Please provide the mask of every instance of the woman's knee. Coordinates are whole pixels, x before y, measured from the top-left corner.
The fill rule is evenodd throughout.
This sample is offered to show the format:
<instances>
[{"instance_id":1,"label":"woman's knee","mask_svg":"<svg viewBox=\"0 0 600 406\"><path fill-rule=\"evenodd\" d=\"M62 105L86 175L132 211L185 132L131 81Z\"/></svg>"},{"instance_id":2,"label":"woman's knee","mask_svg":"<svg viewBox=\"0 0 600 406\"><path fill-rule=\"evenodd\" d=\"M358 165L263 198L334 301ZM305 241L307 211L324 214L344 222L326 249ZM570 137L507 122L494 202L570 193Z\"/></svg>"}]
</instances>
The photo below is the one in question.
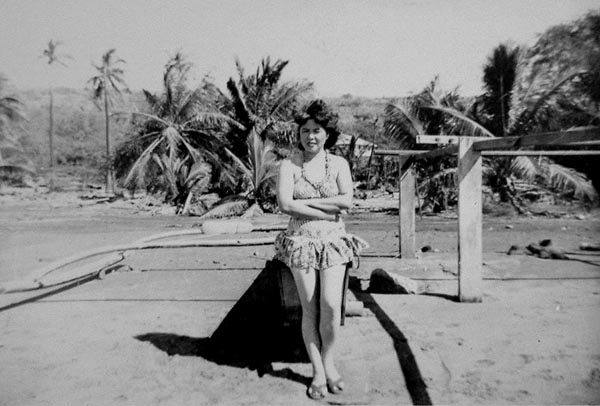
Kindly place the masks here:
<instances>
[{"instance_id":1,"label":"woman's knee","mask_svg":"<svg viewBox=\"0 0 600 406\"><path fill-rule=\"evenodd\" d=\"M335 320L341 310L341 304L339 298L321 298L323 299L320 305L321 320L327 323Z\"/></svg>"}]
</instances>

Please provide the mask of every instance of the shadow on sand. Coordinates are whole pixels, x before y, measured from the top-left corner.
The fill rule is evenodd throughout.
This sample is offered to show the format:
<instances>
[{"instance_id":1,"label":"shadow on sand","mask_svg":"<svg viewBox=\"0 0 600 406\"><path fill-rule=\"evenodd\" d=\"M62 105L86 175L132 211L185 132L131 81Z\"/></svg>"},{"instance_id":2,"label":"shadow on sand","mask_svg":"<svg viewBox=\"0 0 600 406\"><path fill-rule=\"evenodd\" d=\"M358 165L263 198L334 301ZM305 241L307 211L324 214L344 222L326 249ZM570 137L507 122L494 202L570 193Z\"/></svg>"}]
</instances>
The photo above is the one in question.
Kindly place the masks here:
<instances>
[{"instance_id":1,"label":"shadow on sand","mask_svg":"<svg viewBox=\"0 0 600 406\"><path fill-rule=\"evenodd\" d=\"M272 362L286 362L290 363L309 362L302 340L299 318L290 316L282 304L280 277L280 264L274 261L268 261L266 266L226 316L213 334L209 337L197 338L168 333L154 332L136 336L139 341L149 342L169 355L197 356L218 364L256 370L259 376L266 374L295 381L306 385L310 383L310 377L301 375L288 368L275 371L272 366Z\"/></svg>"},{"instance_id":2,"label":"shadow on sand","mask_svg":"<svg viewBox=\"0 0 600 406\"><path fill-rule=\"evenodd\" d=\"M413 353L406 337L395 323L379 305L371 294L362 290L358 279L351 277L350 279L349 288L354 294L358 300L364 304L365 308L372 312L382 327L387 333L393 341L394 347L399 364L405 379L405 384L414 405L431 405L432 401L428 392L427 387ZM452 300L452 298L447 299Z\"/></svg>"},{"instance_id":3,"label":"shadow on sand","mask_svg":"<svg viewBox=\"0 0 600 406\"><path fill-rule=\"evenodd\" d=\"M275 261L268 261L265 268L235 305L210 337L197 338L168 333L148 333L134 337L142 342L149 342L169 355L196 356L218 364L256 370L259 376L268 375L291 380L306 385L310 384L310 377L301 375L288 368L275 371L272 366L272 362L305 363L309 362L302 340L298 312L283 305L281 282L281 265ZM407 339L394 322L383 310L370 294L361 290L359 281L351 276L349 287L366 308L373 313L382 327L393 340L396 355L405 379L406 386L414 405L432 405L427 388Z\"/></svg>"}]
</instances>

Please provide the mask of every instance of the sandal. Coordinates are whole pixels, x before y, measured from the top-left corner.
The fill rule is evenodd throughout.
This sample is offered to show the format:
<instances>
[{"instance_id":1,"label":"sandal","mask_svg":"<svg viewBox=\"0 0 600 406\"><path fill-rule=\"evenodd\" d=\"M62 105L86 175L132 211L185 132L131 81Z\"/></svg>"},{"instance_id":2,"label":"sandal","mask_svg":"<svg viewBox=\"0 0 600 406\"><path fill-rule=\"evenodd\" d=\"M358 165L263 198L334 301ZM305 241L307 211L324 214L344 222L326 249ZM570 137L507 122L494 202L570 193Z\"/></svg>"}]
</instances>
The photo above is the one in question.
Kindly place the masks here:
<instances>
[{"instance_id":1,"label":"sandal","mask_svg":"<svg viewBox=\"0 0 600 406\"><path fill-rule=\"evenodd\" d=\"M327 380L327 387L329 391L333 394L338 394L344 391L344 383L342 378L341 377L336 380Z\"/></svg>"},{"instance_id":2,"label":"sandal","mask_svg":"<svg viewBox=\"0 0 600 406\"><path fill-rule=\"evenodd\" d=\"M307 391L307 396L312 399L315 400L321 400L326 397L327 385L324 384L322 385L311 384L308 388Z\"/></svg>"}]
</instances>

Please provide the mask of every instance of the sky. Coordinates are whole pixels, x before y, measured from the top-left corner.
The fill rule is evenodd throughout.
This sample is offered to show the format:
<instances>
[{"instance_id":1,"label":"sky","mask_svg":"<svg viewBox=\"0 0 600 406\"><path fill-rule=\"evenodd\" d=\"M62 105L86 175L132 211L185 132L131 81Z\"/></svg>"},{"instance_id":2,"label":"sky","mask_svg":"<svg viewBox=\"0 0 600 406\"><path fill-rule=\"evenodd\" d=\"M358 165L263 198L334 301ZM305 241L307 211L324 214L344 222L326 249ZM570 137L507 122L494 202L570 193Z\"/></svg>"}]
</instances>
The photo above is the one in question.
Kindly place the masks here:
<instances>
[{"instance_id":1,"label":"sky","mask_svg":"<svg viewBox=\"0 0 600 406\"><path fill-rule=\"evenodd\" d=\"M164 64L179 50L192 62L195 81L208 74L222 90L228 78L236 76L235 62L237 58L248 73L253 72L264 57L289 61L282 80L313 81L318 96L334 97L346 94L370 97L392 97L417 93L438 74L442 89L450 90L458 87L460 94L467 96L481 93L482 68L493 48L501 43L531 46L540 34L553 25L571 22L593 9L600 10L600 0L252 0L0 0L0 71L16 89L42 88L50 85L86 89L88 79L96 73L91 63L99 64L103 53L115 47L117 56L125 60L125 79L131 90L160 90ZM49 65L41 56L50 39L60 41L59 52L70 56L65 67L57 64Z\"/></svg>"}]
</instances>

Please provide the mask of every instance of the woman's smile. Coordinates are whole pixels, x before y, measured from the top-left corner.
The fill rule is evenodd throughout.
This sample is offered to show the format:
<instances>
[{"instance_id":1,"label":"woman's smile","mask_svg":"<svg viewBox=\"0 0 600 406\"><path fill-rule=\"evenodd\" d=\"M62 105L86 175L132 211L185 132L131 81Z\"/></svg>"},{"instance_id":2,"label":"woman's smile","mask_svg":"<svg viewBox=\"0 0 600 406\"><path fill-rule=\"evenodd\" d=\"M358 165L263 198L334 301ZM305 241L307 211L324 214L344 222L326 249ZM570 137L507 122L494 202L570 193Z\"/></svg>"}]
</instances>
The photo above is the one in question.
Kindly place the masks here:
<instances>
[{"instance_id":1,"label":"woman's smile","mask_svg":"<svg viewBox=\"0 0 600 406\"><path fill-rule=\"evenodd\" d=\"M315 120L309 119L300 129L300 141L305 150L312 152L316 152L324 147L325 142L327 138L327 133L323 127L314 121Z\"/></svg>"}]
</instances>

